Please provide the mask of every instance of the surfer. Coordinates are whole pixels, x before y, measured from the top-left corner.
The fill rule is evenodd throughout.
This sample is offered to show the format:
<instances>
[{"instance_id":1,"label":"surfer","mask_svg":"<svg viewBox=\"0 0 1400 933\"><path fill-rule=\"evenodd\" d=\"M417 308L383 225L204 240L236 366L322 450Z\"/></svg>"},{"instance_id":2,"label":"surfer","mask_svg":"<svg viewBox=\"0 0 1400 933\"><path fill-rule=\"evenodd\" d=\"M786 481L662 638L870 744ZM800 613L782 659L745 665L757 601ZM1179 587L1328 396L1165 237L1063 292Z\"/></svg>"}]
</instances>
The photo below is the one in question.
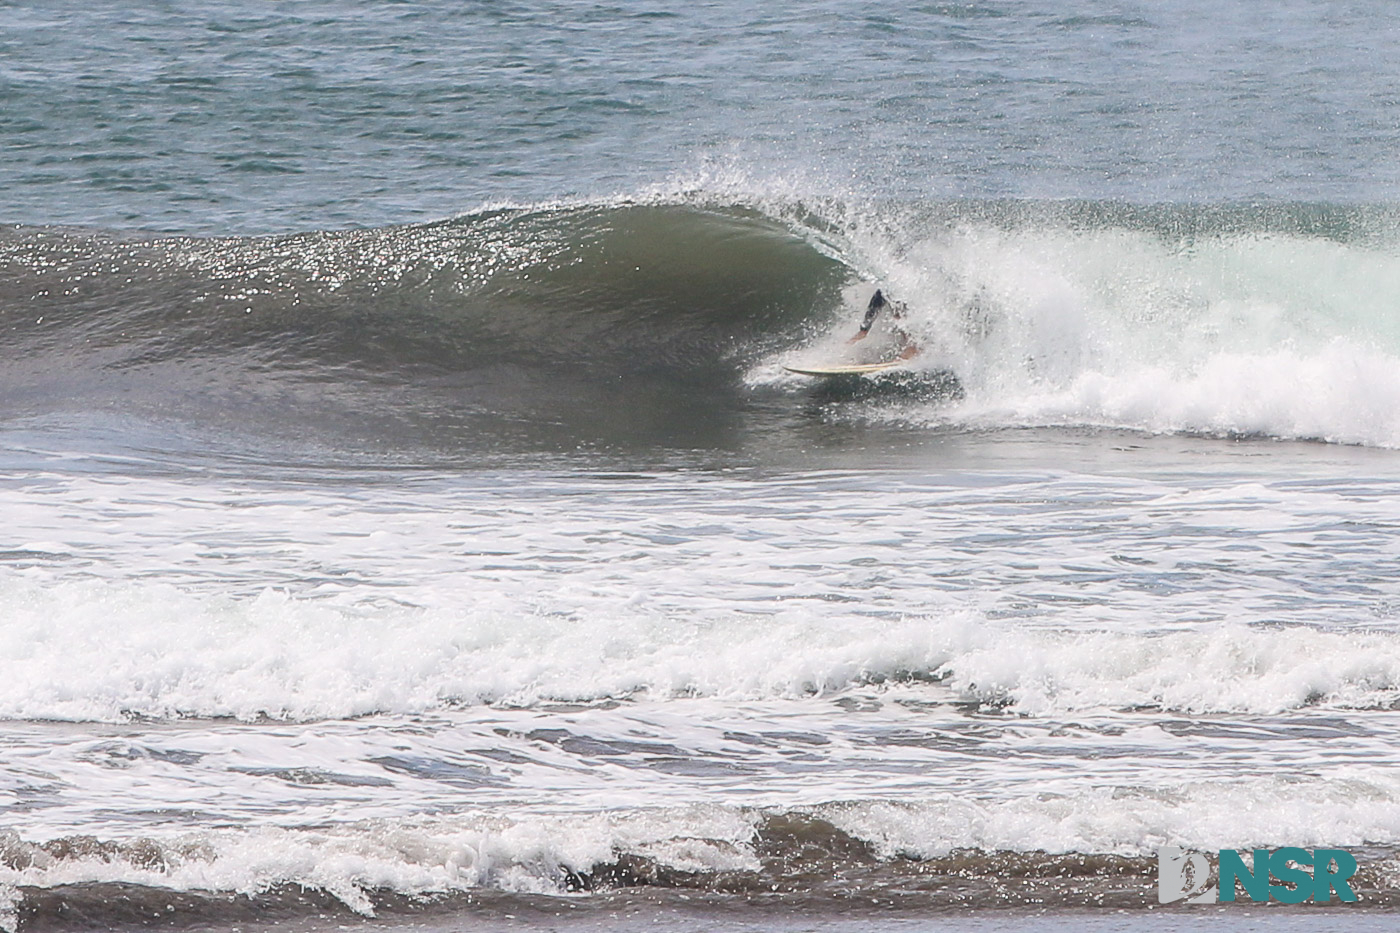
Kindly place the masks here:
<instances>
[{"instance_id":1,"label":"surfer","mask_svg":"<svg viewBox=\"0 0 1400 933\"><path fill-rule=\"evenodd\" d=\"M918 354L921 350L901 323L907 311L907 307L903 302L887 300L884 296L881 289L877 289L870 300L858 332L848 340L848 344L853 344L865 338L869 333L875 320L881 311L888 307L891 321L891 329L902 343L896 359L907 360Z\"/></svg>"}]
</instances>

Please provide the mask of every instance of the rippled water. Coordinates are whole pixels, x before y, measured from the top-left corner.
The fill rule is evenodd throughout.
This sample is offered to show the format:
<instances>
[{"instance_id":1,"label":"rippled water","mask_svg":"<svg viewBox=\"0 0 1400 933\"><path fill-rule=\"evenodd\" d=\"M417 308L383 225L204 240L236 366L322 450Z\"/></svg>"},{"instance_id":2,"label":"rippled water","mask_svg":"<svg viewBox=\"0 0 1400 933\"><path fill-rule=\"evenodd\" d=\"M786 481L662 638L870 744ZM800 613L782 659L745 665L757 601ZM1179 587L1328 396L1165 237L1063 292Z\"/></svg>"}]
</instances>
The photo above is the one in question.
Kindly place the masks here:
<instances>
[{"instance_id":1,"label":"rippled water","mask_svg":"<svg viewBox=\"0 0 1400 933\"><path fill-rule=\"evenodd\" d=\"M469 210L483 201L626 193L680 176L751 175L761 188L909 196L1111 197L1132 200L1392 200L1398 191L1392 148L1400 73L1394 66L1394 12L1387 3L1282 4L1260 12L1201 2L1070 5L1036 2L926 3L888 10L835 1L760 8L734 3L569 6L546 2L500 4L224 3L158 8L33 4L7 10L0 43L5 221L135 227L221 234L409 221Z\"/></svg>"}]
</instances>

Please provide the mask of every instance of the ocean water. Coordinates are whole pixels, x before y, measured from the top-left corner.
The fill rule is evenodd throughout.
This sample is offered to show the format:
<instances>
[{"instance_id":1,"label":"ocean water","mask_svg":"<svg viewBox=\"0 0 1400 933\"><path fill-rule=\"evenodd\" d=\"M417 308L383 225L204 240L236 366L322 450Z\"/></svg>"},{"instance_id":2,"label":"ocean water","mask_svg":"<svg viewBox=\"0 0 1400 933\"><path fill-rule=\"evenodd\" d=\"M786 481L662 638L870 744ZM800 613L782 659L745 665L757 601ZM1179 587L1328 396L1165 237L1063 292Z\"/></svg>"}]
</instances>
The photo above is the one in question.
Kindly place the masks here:
<instances>
[{"instance_id":1,"label":"ocean water","mask_svg":"<svg viewBox=\"0 0 1400 933\"><path fill-rule=\"evenodd\" d=\"M0 7L0 918L0 929L257 928L911 930L1387 929L1400 875L1400 117L1400 14L1389 4L1060 2L687 4L256 2L89 5L44 1ZM1347 847L1360 861L1358 908L1156 908L1155 852L1167 847ZM879 377L815 381L783 366L880 358L900 339L883 320L865 343L847 344L876 286L905 302L918 357Z\"/></svg>"}]
</instances>

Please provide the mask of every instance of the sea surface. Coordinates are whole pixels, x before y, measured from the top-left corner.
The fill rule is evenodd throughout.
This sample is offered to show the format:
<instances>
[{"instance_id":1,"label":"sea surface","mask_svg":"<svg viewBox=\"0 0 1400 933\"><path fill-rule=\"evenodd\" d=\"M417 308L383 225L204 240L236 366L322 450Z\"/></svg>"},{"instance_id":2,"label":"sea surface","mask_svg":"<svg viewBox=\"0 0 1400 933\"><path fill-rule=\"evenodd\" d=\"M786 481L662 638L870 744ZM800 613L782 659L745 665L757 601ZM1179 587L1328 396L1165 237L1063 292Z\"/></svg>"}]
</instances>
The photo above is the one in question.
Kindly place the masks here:
<instances>
[{"instance_id":1,"label":"sea surface","mask_svg":"<svg viewBox=\"0 0 1400 933\"><path fill-rule=\"evenodd\" d=\"M0 930L205 929L946 930L1388 929L1400 894L1400 7L1378 0L1255 4L993 0L959 3L250 0L138 3L32 0L0 13ZM1162 848L1344 847L1360 861L1357 906L1157 907L1156 851ZM880 359L909 338L922 352L878 377L817 381L783 367ZM883 318L868 341L848 343L876 287L908 305L903 337Z\"/></svg>"}]
</instances>

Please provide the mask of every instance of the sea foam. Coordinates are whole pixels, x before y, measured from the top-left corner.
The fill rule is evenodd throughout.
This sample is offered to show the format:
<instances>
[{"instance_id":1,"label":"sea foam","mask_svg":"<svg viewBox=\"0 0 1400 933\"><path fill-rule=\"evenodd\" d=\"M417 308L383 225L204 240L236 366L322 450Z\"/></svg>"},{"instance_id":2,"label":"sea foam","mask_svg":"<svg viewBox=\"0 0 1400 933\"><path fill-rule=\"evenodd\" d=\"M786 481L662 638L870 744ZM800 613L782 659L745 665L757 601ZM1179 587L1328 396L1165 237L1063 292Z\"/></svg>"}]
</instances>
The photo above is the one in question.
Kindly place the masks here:
<instances>
[{"instance_id":1,"label":"sea foam","mask_svg":"<svg viewBox=\"0 0 1400 933\"><path fill-rule=\"evenodd\" d=\"M869 406L876 418L973 427L1084 425L1168 433L1251 435L1384 447L1400 447L1400 336L1387 298L1400 288L1400 260L1389 238L1372 230L1342 235L1340 220L1312 218L1305 210L1222 213L1216 218L1173 213L1166 208L1116 212L1103 207L1030 210L980 205L867 204L837 200L817 207L824 222L807 235L845 261L867 289L853 298L833 332L849 333L860 316L860 300L877 284L910 305L905 326L924 350L913 366L953 370L966 394L958 404ZM751 381L775 381L772 365L751 369ZM824 331L810 342L821 352L835 352ZM780 201L765 206L779 216L785 209Z\"/></svg>"},{"instance_id":2,"label":"sea foam","mask_svg":"<svg viewBox=\"0 0 1400 933\"><path fill-rule=\"evenodd\" d=\"M166 584L79 582L42 586L11 576L0 588L8 623L0 634L8 674L0 688L0 714L7 718L119 721L132 717L340 718L377 713L408 713L464 704L521 705L634 697L797 698L892 682L921 682L948 701L974 701L1039 715L1086 709L1147 707L1198 712L1270 712L1308 705L1367 708L1393 703L1400 686L1400 637L1387 631L1350 632L1218 624L1154 635L1031 629L964 611L935 616L865 619L792 612L784 616L700 621L639 610L562 618L497 604L451 610L339 604L270 590L250 598L196 595Z\"/></svg>"}]
</instances>

